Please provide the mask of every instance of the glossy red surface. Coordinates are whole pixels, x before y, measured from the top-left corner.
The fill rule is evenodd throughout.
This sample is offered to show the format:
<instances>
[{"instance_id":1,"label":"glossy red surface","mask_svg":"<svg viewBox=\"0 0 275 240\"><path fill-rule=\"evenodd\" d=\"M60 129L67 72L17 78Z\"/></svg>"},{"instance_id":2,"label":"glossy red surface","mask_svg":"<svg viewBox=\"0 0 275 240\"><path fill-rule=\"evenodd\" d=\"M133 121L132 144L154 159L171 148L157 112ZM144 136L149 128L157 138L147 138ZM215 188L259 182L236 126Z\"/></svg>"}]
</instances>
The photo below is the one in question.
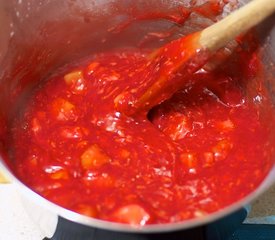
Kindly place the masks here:
<instances>
[{"instance_id":1,"label":"glossy red surface","mask_svg":"<svg viewBox=\"0 0 275 240\"><path fill-rule=\"evenodd\" d=\"M121 50L97 55L90 60L67 66L60 70L37 89L22 112L22 116L15 119L12 131L16 172L20 179L35 191L50 200L64 207L92 217L137 225L174 222L203 216L221 209L244 197L256 188L265 177L271 166L270 153L274 150L268 138L270 128L268 124L268 99L261 84L256 84L257 91L252 94L247 87L249 82L260 76L261 68L255 47L238 47L234 54L224 63L211 70L202 69L189 77L188 84L170 99L150 110L147 115L142 113L131 116L115 110L114 101L120 94L130 89L142 88L144 79L154 81L155 75L154 66L148 65L147 52L140 50ZM179 78L185 75L180 71L172 77Z\"/></svg>"}]
</instances>

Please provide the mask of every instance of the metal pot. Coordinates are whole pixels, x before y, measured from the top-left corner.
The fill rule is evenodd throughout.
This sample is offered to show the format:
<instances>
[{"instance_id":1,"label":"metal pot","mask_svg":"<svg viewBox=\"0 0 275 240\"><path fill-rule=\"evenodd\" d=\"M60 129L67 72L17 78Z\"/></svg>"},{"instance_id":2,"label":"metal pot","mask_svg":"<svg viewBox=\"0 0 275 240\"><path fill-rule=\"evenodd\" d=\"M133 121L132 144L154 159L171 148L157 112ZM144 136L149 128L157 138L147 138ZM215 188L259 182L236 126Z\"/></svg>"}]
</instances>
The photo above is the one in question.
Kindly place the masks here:
<instances>
[{"instance_id":1,"label":"metal pot","mask_svg":"<svg viewBox=\"0 0 275 240\"><path fill-rule=\"evenodd\" d=\"M41 80L46 77L56 68L76 59L93 53L123 46L137 46L148 32L166 30L174 24L162 19L153 19L134 22L120 32L113 28L132 15L132 9L139 13L145 14L154 11L163 12L181 5L188 6L189 0L176 1L140 0L136 1L126 0L12 0L0 0L0 94L0 167L12 182L16 182L19 190L25 198L25 203L31 214L44 231L46 235L50 235L57 221L57 215L88 226L117 231L147 233L164 232L190 228L212 222L235 211L256 197L275 181L275 164L261 186L247 197L220 211L209 215L203 218L193 219L183 222L160 225L156 224L138 228L134 228L128 225L103 221L89 218L65 209L50 202L35 193L18 180L12 172L12 162L8 157L8 150L6 146L7 132L10 121L24 100L24 96ZM262 54L266 70L274 74L265 80L275 104L275 29L274 16L259 27L258 31L262 44ZM145 43L144 47L157 47L168 41L188 32L196 30L211 24L211 20L196 16L192 18L189 23L183 26L176 26L177 33L160 41L156 39ZM227 4L226 9L230 11L234 5Z\"/></svg>"}]
</instances>

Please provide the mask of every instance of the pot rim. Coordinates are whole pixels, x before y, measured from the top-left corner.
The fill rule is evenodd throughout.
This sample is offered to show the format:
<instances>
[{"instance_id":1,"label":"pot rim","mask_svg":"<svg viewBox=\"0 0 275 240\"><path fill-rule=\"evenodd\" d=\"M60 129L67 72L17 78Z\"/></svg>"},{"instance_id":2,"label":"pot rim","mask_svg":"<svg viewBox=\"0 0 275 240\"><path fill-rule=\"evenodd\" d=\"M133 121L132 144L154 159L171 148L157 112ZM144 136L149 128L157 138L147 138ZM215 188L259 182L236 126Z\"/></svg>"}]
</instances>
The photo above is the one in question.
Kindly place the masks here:
<instances>
[{"instance_id":1,"label":"pot rim","mask_svg":"<svg viewBox=\"0 0 275 240\"><path fill-rule=\"evenodd\" d=\"M195 218L179 222L174 223L156 224L151 224L143 226L134 226L127 224L112 222L93 218L86 216L80 214L64 208L56 204L51 202L34 191L28 187L15 176L9 169L0 156L0 169L9 180L17 185L18 189L28 200L33 202L41 207L66 219L71 221L91 227L107 230L122 232L135 233L159 233L175 231L180 230L184 230L196 227L210 223L238 210L248 204L257 197L269 188L275 181L275 163L268 174L260 185L252 192L245 197L230 205L216 212L211 213L199 218Z\"/></svg>"}]
</instances>

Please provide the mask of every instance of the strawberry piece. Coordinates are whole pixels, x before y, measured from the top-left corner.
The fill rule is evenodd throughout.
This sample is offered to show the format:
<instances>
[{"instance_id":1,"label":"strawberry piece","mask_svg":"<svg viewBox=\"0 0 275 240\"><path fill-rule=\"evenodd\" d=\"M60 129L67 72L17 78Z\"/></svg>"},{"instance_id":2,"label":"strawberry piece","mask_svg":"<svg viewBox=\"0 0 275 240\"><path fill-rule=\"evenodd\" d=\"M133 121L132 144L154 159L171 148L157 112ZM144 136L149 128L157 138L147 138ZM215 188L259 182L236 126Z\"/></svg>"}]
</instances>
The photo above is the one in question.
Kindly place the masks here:
<instances>
[{"instance_id":1,"label":"strawberry piece","mask_svg":"<svg viewBox=\"0 0 275 240\"><path fill-rule=\"evenodd\" d=\"M83 168L87 170L91 169L98 168L111 161L110 157L96 144L93 144L87 149L85 151L81 156L81 164Z\"/></svg>"},{"instance_id":2,"label":"strawberry piece","mask_svg":"<svg viewBox=\"0 0 275 240\"><path fill-rule=\"evenodd\" d=\"M131 225L144 225L150 220L150 216L148 212L142 207L140 205L134 204L130 204L132 205L127 205L118 209L119 210L115 211L113 215L112 215L115 220L123 223L127 223Z\"/></svg>"}]
</instances>

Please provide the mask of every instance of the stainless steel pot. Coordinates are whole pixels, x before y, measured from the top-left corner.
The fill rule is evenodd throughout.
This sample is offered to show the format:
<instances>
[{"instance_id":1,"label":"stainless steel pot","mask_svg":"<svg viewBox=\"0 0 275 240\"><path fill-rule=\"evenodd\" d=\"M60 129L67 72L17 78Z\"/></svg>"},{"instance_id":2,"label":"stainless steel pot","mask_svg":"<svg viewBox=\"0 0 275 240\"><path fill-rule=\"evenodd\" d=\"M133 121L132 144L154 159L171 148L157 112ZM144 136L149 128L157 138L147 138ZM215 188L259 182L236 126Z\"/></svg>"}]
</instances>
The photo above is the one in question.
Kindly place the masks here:
<instances>
[{"instance_id":1,"label":"stainless steel pot","mask_svg":"<svg viewBox=\"0 0 275 240\"><path fill-rule=\"evenodd\" d=\"M0 167L10 179L18 185L18 189L24 197L26 205L31 209L30 214L36 219L38 224L42 221L41 228L49 235L49 228L54 227L57 215L85 225L112 230L130 232L163 232L189 228L209 223L233 212L252 200L256 197L275 181L275 165L271 170L262 185L251 194L240 201L218 212L209 215L203 218L193 219L183 222L170 224L152 225L139 228L134 228L128 225L107 222L83 216L60 207L46 200L28 188L12 174L12 163L8 157L8 150L6 146L7 130L10 121L24 100L24 96L42 79L47 77L54 69L68 62L96 52L124 46L137 46L148 32L164 31L174 24L162 19L136 21L120 32L112 28L131 16L133 9L142 15L153 11L166 12L180 5L188 6L189 0L176 0L165 1L153 0L70 0L0 0L0 123ZM269 87L270 94L275 102L275 15L259 27L258 32L262 42L262 54L266 70L274 74L264 81ZM209 25L212 21L195 15L185 26L175 26L177 34L162 40L154 39L143 44L146 47L157 47L168 41L181 35ZM225 9L229 11L234 5L228 4Z\"/></svg>"}]
</instances>

